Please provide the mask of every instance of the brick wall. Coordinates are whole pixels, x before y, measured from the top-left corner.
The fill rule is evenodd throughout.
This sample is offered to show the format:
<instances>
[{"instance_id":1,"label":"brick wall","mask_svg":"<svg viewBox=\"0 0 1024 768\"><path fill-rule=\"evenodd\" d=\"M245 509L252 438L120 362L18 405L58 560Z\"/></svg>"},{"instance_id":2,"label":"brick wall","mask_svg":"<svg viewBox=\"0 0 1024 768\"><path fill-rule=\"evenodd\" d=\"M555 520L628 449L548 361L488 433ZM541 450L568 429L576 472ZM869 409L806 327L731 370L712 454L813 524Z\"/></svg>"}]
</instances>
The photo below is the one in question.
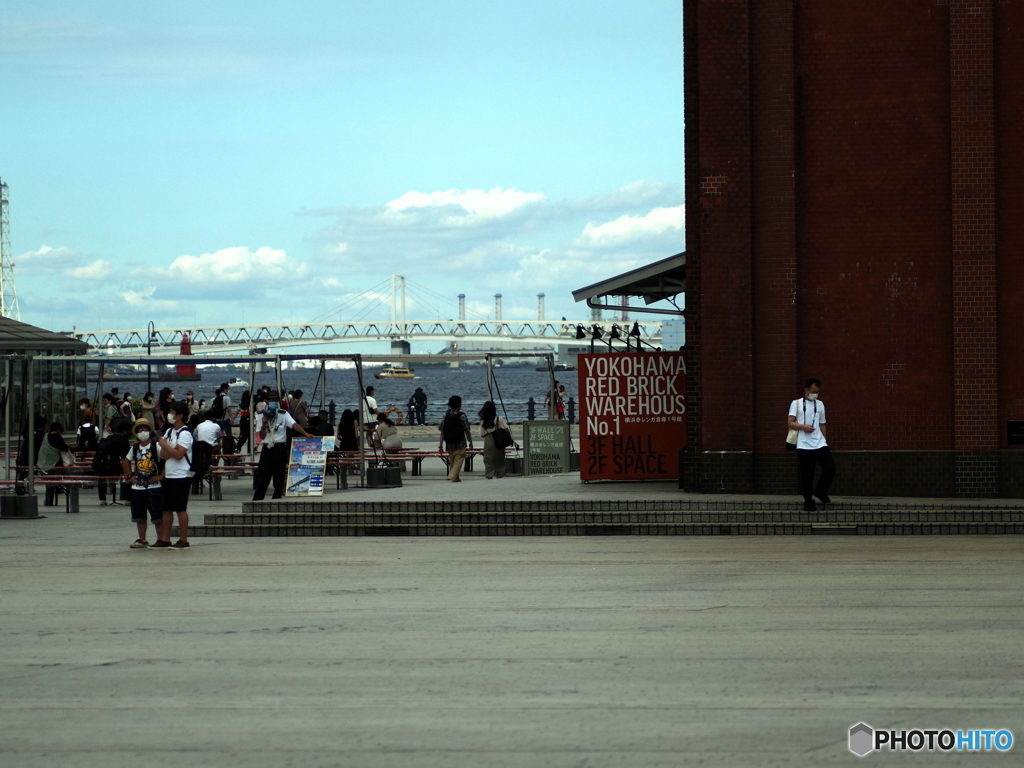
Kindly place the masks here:
<instances>
[{"instance_id":1,"label":"brick wall","mask_svg":"<svg viewBox=\"0 0 1024 768\"><path fill-rule=\"evenodd\" d=\"M753 317L751 259L751 98L749 76L751 64L748 0L723 0L698 3L695 9L698 32L696 47L700 61L696 79L699 100L698 143L698 182L699 242L697 254L713 254L713 258L699 258L699 285L695 288L688 279L688 296L699 296L702 398L695 417L701 420L702 447L711 450L726 448L751 450L753 442L753 378L751 366Z\"/></svg>"},{"instance_id":2,"label":"brick wall","mask_svg":"<svg viewBox=\"0 0 1024 768\"><path fill-rule=\"evenodd\" d=\"M952 211L952 247L954 312L955 442L959 455L957 465L958 495L996 495L999 489L998 460L987 456L999 448L998 302L997 297L998 264L996 250L994 65L993 50L993 0L950 0L950 27Z\"/></svg>"},{"instance_id":3,"label":"brick wall","mask_svg":"<svg viewBox=\"0 0 1024 768\"><path fill-rule=\"evenodd\" d=\"M691 466L707 490L788 487L782 459L782 416L807 375L824 380L832 451L867 452L845 464L846 488L892 487L901 472L915 493L933 476L935 492L992 496L1017 486L1006 479L1005 419L1024 416L1024 202L1024 90L1024 3L1016 0L684 0L686 47L688 333L691 343ZM896 475L873 458L899 450ZM936 477L936 461L949 470Z\"/></svg>"},{"instance_id":4,"label":"brick wall","mask_svg":"<svg viewBox=\"0 0 1024 768\"><path fill-rule=\"evenodd\" d=\"M995 84L997 115L995 134L998 163L996 179L996 205L999 300L999 340L1000 444L1006 447L1006 420L1024 418L1024 283L1024 149L1021 135L1024 120L1024 2L997 2L995 6L994 38ZM1010 461L1003 460L1004 478L1010 471ZM1024 476L1017 482L1024 483Z\"/></svg>"},{"instance_id":5,"label":"brick wall","mask_svg":"<svg viewBox=\"0 0 1024 768\"><path fill-rule=\"evenodd\" d=\"M788 404L800 391L802 377L799 365L797 297L798 281L796 229L796 151L794 6L792 0L764 0L751 5L751 43L755 65L752 72L753 208L754 354L753 358L755 435L754 449L759 452L778 452L782 441Z\"/></svg>"}]
</instances>

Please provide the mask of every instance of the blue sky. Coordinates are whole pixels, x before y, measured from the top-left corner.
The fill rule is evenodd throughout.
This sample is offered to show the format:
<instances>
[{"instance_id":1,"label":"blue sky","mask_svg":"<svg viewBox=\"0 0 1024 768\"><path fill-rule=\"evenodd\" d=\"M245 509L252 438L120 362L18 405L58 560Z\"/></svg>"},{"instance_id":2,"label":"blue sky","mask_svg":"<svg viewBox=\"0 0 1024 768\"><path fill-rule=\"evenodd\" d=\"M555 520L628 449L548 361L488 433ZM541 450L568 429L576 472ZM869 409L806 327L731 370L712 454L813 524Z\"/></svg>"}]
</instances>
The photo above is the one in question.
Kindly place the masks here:
<instances>
[{"instance_id":1,"label":"blue sky","mask_svg":"<svg viewBox=\"0 0 1024 768\"><path fill-rule=\"evenodd\" d=\"M369 290L397 274L452 301L409 305L409 318L452 317L456 294L465 292L472 317L493 315L493 293L502 291L504 319L535 318L538 292L546 292L547 316L589 317L569 294L575 288L683 250L681 3L677 0L626 2L350 2L232 3L9 2L0 9L0 176L10 187L11 241L23 320L55 330L213 324L353 319L330 311L369 292L368 316L388 317L390 306Z\"/></svg>"}]
</instances>

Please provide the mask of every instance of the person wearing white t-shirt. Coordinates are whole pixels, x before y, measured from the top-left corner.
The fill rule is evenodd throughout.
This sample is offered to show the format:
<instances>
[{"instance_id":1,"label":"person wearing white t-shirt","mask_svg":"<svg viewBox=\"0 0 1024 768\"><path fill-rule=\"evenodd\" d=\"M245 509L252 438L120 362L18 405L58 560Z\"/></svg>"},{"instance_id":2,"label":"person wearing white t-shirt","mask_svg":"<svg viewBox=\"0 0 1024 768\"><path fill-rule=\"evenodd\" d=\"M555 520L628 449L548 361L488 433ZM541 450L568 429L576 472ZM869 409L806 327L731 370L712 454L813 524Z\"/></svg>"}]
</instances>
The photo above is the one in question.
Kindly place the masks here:
<instances>
[{"instance_id":1,"label":"person wearing white t-shirt","mask_svg":"<svg viewBox=\"0 0 1024 768\"><path fill-rule=\"evenodd\" d=\"M810 378L805 383L804 397L791 402L788 418L788 428L797 431L796 449L805 511L815 511L816 507L812 494L825 504L831 503L828 491L837 471L827 443L825 407L818 397L821 386L819 379ZM815 465L821 465L822 471L816 489L814 485Z\"/></svg>"},{"instance_id":2,"label":"person wearing white t-shirt","mask_svg":"<svg viewBox=\"0 0 1024 768\"><path fill-rule=\"evenodd\" d=\"M193 434L184 424L190 410L184 401L174 401L165 410L168 426L159 440L160 453L165 459L164 474L161 484L163 495L163 516L158 531L158 541L150 548L161 549L189 549L187 508L191 486L190 473L193 459ZM169 542L174 513L178 515L180 538L174 545Z\"/></svg>"},{"instance_id":3,"label":"person wearing white t-shirt","mask_svg":"<svg viewBox=\"0 0 1024 768\"><path fill-rule=\"evenodd\" d=\"M194 474L193 485L193 492L198 493L202 491L201 482L207 480L213 464L213 455L223 436L223 430L219 424L207 415L207 418L196 426L194 435L195 441L193 448L194 452L193 470Z\"/></svg>"},{"instance_id":4,"label":"person wearing white t-shirt","mask_svg":"<svg viewBox=\"0 0 1024 768\"><path fill-rule=\"evenodd\" d=\"M363 430L369 433L376 430L378 409L377 402L373 396L375 391L374 386L367 386L361 407L362 422Z\"/></svg>"},{"instance_id":5,"label":"person wearing white t-shirt","mask_svg":"<svg viewBox=\"0 0 1024 768\"><path fill-rule=\"evenodd\" d=\"M260 429L261 449L260 458L256 473L256 480L253 501L263 500L271 482L274 486L273 500L283 497L288 461L288 428L292 429L299 434L306 437L314 437L299 425L288 412L280 409L280 397L277 391L273 390L268 394L266 407L260 416Z\"/></svg>"}]
</instances>

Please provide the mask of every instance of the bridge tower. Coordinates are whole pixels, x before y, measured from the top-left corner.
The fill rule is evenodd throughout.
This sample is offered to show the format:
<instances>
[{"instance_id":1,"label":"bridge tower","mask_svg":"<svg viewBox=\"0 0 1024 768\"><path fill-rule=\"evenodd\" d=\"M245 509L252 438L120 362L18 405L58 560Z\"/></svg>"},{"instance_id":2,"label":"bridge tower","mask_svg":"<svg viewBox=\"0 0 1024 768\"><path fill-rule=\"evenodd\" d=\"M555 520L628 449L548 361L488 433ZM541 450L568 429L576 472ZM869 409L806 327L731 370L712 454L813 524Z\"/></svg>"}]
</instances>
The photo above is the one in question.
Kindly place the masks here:
<instances>
[{"instance_id":1,"label":"bridge tower","mask_svg":"<svg viewBox=\"0 0 1024 768\"><path fill-rule=\"evenodd\" d=\"M538 293L538 321L542 323L545 319L545 293Z\"/></svg>"},{"instance_id":2,"label":"bridge tower","mask_svg":"<svg viewBox=\"0 0 1024 768\"><path fill-rule=\"evenodd\" d=\"M502 320L502 293L498 293L494 295L495 301L495 319L499 324Z\"/></svg>"},{"instance_id":3,"label":"bridge tower","mask_svg":"<svg viewBox=\"0 0 1024 768\"><path fill-rule=\"evenodd\" d=\"M458 294L459 307L459 311L458 318L460 322L464 322L466 318L466 314L465 303L466 295L462 293Z\"/></svg>"},{"instance_id":4,"label":"bridge tower","mask_svg":"<svg viewBox=\"0 0 1024 768\"><path fill-rule=\"evenodd\" d=\"M14 275L14 267L9 234L9 210L8 185L0 179L0 316L20 321L20 306L18 300Z\"/></svg>"},{"instance_id":5,"label":"bridge tower","mask_svg":"<svg viewBox=\"0 0 1024 768\"><path fill-rule=\"evenodd\" d=\"M392 300L391 305L391 317L392 327L395 331L395 335L391 341L391 353L398 355L409 355L411 351L411 343L404 337L407 333L406 312L406 277L401 275L391 275Z\"/></svg>"}]
</instances>

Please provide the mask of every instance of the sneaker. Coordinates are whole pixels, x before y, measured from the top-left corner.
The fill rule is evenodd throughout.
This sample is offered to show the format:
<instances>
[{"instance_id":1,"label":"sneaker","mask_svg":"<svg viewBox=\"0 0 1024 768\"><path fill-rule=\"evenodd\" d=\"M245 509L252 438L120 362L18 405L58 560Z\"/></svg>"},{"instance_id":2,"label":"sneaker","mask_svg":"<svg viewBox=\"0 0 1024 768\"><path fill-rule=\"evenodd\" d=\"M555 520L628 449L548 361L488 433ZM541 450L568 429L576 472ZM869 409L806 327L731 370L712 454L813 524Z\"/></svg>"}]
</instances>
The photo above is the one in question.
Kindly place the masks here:
<instances>
[{"instance_id":1,"label":"sneaker","mask_svg":"<svg viewBox=\"0 0 1024 768\"><path fill-rule=\"evenodd\" d=\"M130 545L130 548L137 549L148 548L150 545L145 541L138 538L135 542Z\"/></svg>"},{"instance_id":2,"label":"sneaker","mask_svg":"<svg viewBox=\"0 0 1024 768\"><path fill-rule=\"evenodd\" d=\"M108 502L104 500L102 500L99 505L102 506L108 506Z\"/></svg>"},{"instance_id":3,"label":"sneaker","mask_svg":"<svg viewBox=\"0 0 1024 768\"><path fill-rule=\"evenodd\" d=\"M826 504L830 504L833 502L827 494L822 494L818 493L814 495L823 503Z\"/></svg>"},{"instance_id":4,"label":"sneaker","mask_svg":"<svg viewBox=\"0 0 1024 768\"><path fill-rule=\"evenodd\" d=\"M181 549L190 548L189 542L179 540L170 547L177 549Z\"/></svg>"},{"instance_id":5,"label":"sneaker","mask_svg":"<svg viewBox=\"0 0 1024 768\"><path fill-rule=\"evenodd\" d=\"M803 507L804 511L811 512L816 511L816 505L813 499L804 502L804 506Z\"/></svg>"},{"instance_id":6,"label":"sneaker","mask_svg":"<svg viewBox=\"0 0 1024 768\"><path fill-rule=\"evenodd\" d=\"M149 548L160 549L172 548L172 544L168 541L157 540L154 544L149 545Z\"/></svg>"}]
</instances>

